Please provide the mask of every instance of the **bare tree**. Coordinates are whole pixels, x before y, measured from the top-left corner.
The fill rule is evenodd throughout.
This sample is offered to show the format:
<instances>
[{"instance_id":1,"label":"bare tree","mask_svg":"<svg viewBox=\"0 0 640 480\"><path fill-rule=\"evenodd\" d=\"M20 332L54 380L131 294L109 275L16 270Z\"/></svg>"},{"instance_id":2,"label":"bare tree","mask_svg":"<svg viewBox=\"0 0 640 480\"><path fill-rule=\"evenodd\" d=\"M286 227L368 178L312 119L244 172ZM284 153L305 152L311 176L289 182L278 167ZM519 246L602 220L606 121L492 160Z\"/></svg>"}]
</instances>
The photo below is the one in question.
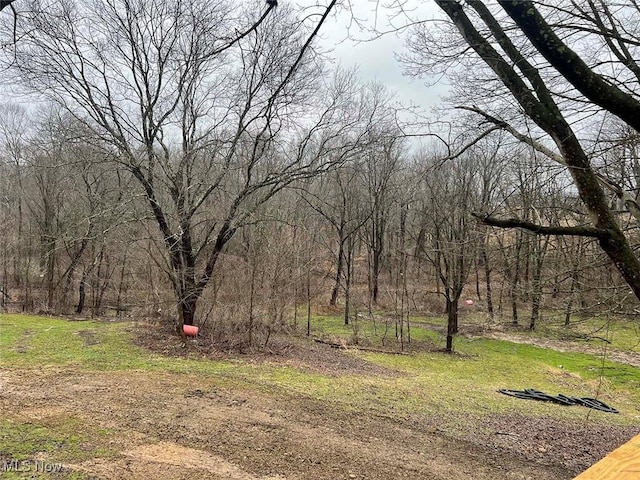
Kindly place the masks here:
<instances>
[{"instance_id":1,"label":"bare tree","mask_svg":"<svg viewBox=\"0 0 640 480\"><path fill-rule=\"evenodd\" d=\"M458 333L458 319L459 301L465 287L473 262L478 235L474 226L475 222L470 213L476 206L478 201L478 186L474 177L474 166L472 162L460 159L443 163L432 161L429 175L423 179L422 193L426 206L420 210L426 215L427 226L425 248L421 252L435 268L436 281L440 283L445 301L445 309L447 316L446 351L452 351L454 335Z\"/></svg>"},{"instance_id":2,"label":"bare tree","mask_svg":"<svg viewBox=\"0 0 640 480\"><path fill-rule=\"evenodd\" d=\"M351 76L338 74L328 83L310 46L336 2L318 8L318 16L300 22L290 9L269 7L259 18L231 3L114 0L106 2L50 3L32 2L19 25L21 39L16 48L15 72L26 86L53 99L100 137L113 161L136 178L161 236L156 248L165 255L165 270L176 294L181 324L193 324L197 302L212 276L220 253L239 228L249 220L257 208L295 180L322 173L354 156L377 112L361 101ZM314 108L308 107L310 97L316 98Z\"/></svg>"},{"instance_id":3,"label":"bare tree","mask_svg":"<svg viewBox=\"0 0 640 480\"><path fill-rule=\"evenodd\" d=\"M0 296L0 300L4 306L10 298L9 292L12 287L21 287L26 288L25 256L27 239L25 234L24 175L25 152L29 136L28 119L26 112L23 108L15 104L9 103L0 105L0 139L2 175L3 184L2 213L6 232L2 240L2 280Z\"/></svg>"},{"instance_id":4,"label":"bare tree","mask_svg":"<svg viewBox=\"0 0 640 480\"><path fill-rule=\"evenodd\" d=\"M345 299L344 321L347 326L349 322L351 283L353 276L354 256L356 244L361 229L371 214L364 204L361 179L361 166L358 162L334 171L320 179L313 188L305 191L303 197L310 207L322 217L328 223L333 234L327 247L334 257L335 273L329 304L335 307L341 289L344 293Z\"/></svg>"},{"instance_id":5,"label":"bare tree","mask_svg":"<svg viewBox=\"0 0 640 480\"><path fill-rule=\"evenodd\" d=\"M637 37L635 28L627 28L626 22L640 13L636 2L623 2L614 10L605 2L537 2L521 0L504 0L492 6L476 0L465 1L436 0L436 4L449 18L458 35L453 34L453 28L443 35L433 34L428 23L418 23L410 40L411 55L405 59L413 73L429 73L430 68L439 69L463 65L467 72L473 72L479 82L471 89L461 88L459 98L478 103L468 108L478 114L481 120L502 129L566 167L590 217L591 225L553 227L519 219L484 218L485 223L502 227L520 227L544 235L579 235L595 238L636 295L640 299L640 263L610 206L605 189L624 200L626 206L634 216L640 211L634 199L620 187L594 168L593 163L573 125L576 121L584 123L586 114L601 116L603 111L613 113L637 131L640 106L638 95ZM489 73L473 62L471 51L489 68ZM523 133L519 128L531 128L531 120L539 130ZM607 69L601 68L603 55L607 55ZM496 93L506 101L495 103ZM514 101L519 111L509 107Z\"/></svg>"},{"instance_id":6,"label":"bare tree","mask_svg":"<svg viewBox=\"0 0 640 480\"><path fill-rule=\"evenodd\" d=\"M364 166L363 164L369 206L371 213L365 227L363 236L369 251L369 283L370 303L376 304L378 302L380 277L384 264L384 259L388 249L387 236L394 199L394 195L397 191L396 176L401 166L402 143L396 136L381 140L379 147L366 154Z\"/></svg>"}]
</instances>

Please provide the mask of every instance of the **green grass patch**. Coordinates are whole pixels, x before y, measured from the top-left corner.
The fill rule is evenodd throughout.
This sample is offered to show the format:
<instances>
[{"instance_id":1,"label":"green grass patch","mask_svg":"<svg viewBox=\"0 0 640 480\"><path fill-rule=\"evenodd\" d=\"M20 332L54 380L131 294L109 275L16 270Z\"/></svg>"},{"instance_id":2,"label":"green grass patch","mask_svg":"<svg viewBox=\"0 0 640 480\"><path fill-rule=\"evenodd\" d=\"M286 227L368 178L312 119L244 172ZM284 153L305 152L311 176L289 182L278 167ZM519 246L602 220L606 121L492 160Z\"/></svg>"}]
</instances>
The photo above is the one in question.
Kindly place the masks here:
<instances>
[{"instance_id":1,"label":"green grass patch","mask_svg":"<svg viewBox=\"0 0 640 480\"><path fill-rule=\"evenodd\" d=\"M401 373L375 376L348 374L333 377L292 367L256 366L254 372L248 372L247 383L257 385L274 394L305 395L348 411L376 412L401 418L416 416L447 418L450 429L463 420L497 414L518 414L528 416L543 415L582 422L589 411L581 407L562 407L550 404L520 400L498 394L496 389L503 388L519 389L536 388L553 394L562 393L573 396L597 396L623 412L620 416L591 411L592 416L608 423L637 424L640 419L638 384L631 380L622 384L614 379L606 379L598 389L599 382L584 377L594 376L588 358L562 359L568 366L561 369L552 365L555 359L518 358L517 352L501 353L501 345L491 355L477 357L431 353L424 353L398 356L378 353L356 352L352 354L381 366L396 370Z\"/></svg>"},{"instance_id":2,"label":"green grass patch","mask_svg":"<svg viewBox=\"0 0 640 480\"><path fill-rule=\"evenodd\" d=\"M70 321L58 318L21 315L0 315L0 366L28 368L39 368L52 365L63 365L76 366L91 370L107 371L118 370L143 370L182 373L192 372L194 368L202 373L217 374L234 367L232 362L216 361L201 362L198 358L173 358L155 354L133 344L132 339L134 327L130 323L118 322L84 321Z\"/></svg>"},{"instance_id":3,"label":"green grass patch","mask_svg":"<svg viewBox=\"0 0 640 480\"><path fill-rule=\"evenodd\" d=\"M343 339L351 343L360 343L378 345L393 346L400 345L400 333L392 316L381 315L376 317L375 321L365 316L356 319L352 319L349 325L344 325L344 318L339 315L317 315L312 317L311 326L312 335L327 338ZM407 332L406 322L402 334L405 342L412 341L438 341L440 336L428 327L444 325L443 320L437 317L409 317L410 328Z\"/></svg>"},{"instance_id":4,"label":"green grass patch","mask_svg":"<svg viewBox=\"0 0 640 480\"><path fill-rule=\"evenodd\" d=\"M362 354L369 360L377 364L405 372L414 381L395 387L409 394L413 391L432 392L423 400L443 411L454 410L471 414L482 412L518 412L522 414L541 413L553 415L585 415L587 410L578 407L565 409L554 405L512 399L496 394L498 388L518 389L533 388L553 394L562 393L572 396L596 396L627 413L617 418L607 417L611 421L626 423L637 423L640 419L640 372L637 368L612 362L604 362L595 356L577 353L564 353L538 347L495 340L475 340L457 339L456 346L459 355L424 353L407 356L395 356L380 354Z\"/></svg>"},{"instance_id":5,"label":"green grass patch","mask_svg":"<svg viewBox=\"0 0 640 480\"><path fill-rule=\"evenodd\" d=\"M85 431L87 427L81 420L71 417L51 417L42 423L24 422L11 419L0 420L0 458L22 461L33 460L35 454L46 454L49 462L74 462L96 457L112 456L115 452L96 446L95 442L109 435L105 429Z\"/></svg>"},{"instance_id":6,"label":"green grass patch","mask_svg":"<svg viewBox=\"0 0 640 480\"><path fill-rule=\"evenodd\" d=\"M487 363L506 362L507 367L525 375L527 370L521 371L523 366L530 370L543 366L549 368L563 370L577 375L586 380L596 380L602 377L613 387L624 387L628 386L634 389L640 389L640 370L629 365L608 361L594 355L579 353L560 352L556 350L543 348L531 345L514 343L506 341L483 339L471 340L458 338L458 345L463 351L482 356ZM506 368L498 368L500 372Z\"/></svg>"},{"instance_id":7,"label":"green grass patch","mask_svg":"<svg viewBox=\"0 0 640 480\"><path fill-rule=\"evenodd\" d=\"M539 339L543 338L564 341L588 346L592 348L604 347L621 351L640 352L640 322L635 318L627 318L619 316L601 317L582 317L574 315L569 325L564 326L564 315L553 311L544 311L537 323L535 331L526 330L525 322L521 321L519 328L509 330L510 334L526 338ZM469 312L461 312L460 324L483 326L487 325L487 316L482 314L476 314ZM503 319L504 324L511 326L510 322Z\"/></svg>"},{"instance_id":8,"label":"green grass patch","mask_svg":"<svg viewBox=\"0 0 640 480\"><path fill-rule=\"evenodd\" d=\"M577 407L565 409L555 405L524 401L496 394L498 388L518 389L533 388L554 394L561 393L572 396L596 396L627 413L614 419L598 412L613 422L631 423L640 421L640 371L635 367L603 360L596 355L578 353L566 353L525 344L487 339L469 339L459 336L455 340L455 355L449 355L436 351L428 352L413 350L411 355L392 355L380 353L351 352L356 355L378 365L402 372L397 378L374 378L345 376L327 383L323 379L306 373L286 372L286 383L300 385L300 390L327 401L331 399L400 412L443 415L453 411L463 415L478 415L493 413L547 414L553 416L579 417L586 415L587 409ZM312 333L316 336L343 339L352 343L357 338L380 346L384 333L384 320L378 320L375 327L370 319L361 319L358 325L344 326L342 316L323 315L312 318ZM444 335L433 330L444 327L446 320L440 317L411 317L411 340L427 341L437 346L444 346ZM394 322L389 322L386 345L398 349ZM522 335L536 335L524 331ZM274 375L273 382L281 380Z\"/></svg>"},{"instance_id":9,"label":"green grass patch","mask_svg":"<svg viewBox=\"0 0 640 480\"><path fill-rule=\"evenodd\" d=\"M126 324L111 324L89 321L72 322L63 319L22 315L0 315L0 346L3 352L0 358L0 364L19 366L89 364L93 364L97 367L103 362L122 367L134 364L140 357L142 353L132 345L126 333ZM96 343L90 346L82 335L91 336Z\"/></svg>"},{"instance_id":10,"label":"green grass patch","mask_svg":"<svg viewBox=\"0 0 640 480\"><path fill-rule=\"evenodd\" d=\"M596 346L608 345L606 347L622 351L640 352L640 322L636 319L627 319L618 317L606 318L599 317L579 318L574 318L568 326L564 327L564 319L559 317L552 317L540 323L534 335L557 339L581 342L589 345Z\"/></svg>"}]
</instances>

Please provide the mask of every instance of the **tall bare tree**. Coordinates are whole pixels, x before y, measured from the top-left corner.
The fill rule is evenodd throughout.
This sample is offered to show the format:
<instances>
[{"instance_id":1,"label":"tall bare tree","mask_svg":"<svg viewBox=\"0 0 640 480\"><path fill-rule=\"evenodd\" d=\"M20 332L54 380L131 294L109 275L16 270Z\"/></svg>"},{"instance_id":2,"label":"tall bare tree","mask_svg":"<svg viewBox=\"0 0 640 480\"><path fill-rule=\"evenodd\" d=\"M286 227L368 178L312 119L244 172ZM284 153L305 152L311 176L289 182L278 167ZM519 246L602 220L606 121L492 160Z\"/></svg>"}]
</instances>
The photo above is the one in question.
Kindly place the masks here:
<instances>
[{"instance_id":1,"label":"tall bare tree","mask_svg":"<svg viewBox=\"0 0 640 480\"><path fill-rule=\"evenodd\" d=\"M216 263L226 244L258 207L294 181L323 172L348 160L356 152L375 117L374 110L362 102L350 76L337 75L329 82L311 45L336 2L317 7L317 15L299 19L291 9L271 5L258 15L233 2L120 0L71 2L61 1L50 2L30 1L18 24L20 40L16 45L14 71L27 88L50 97L100 137L113 161L137 180L161 236L157 246L165 257L165 270L174 290L182 325L194 323L197 301L213 275Z\"/></svg>"},{"instance_id":2,"label":"tall bare tree","mask_svg":"<svg viewBox=\"0 0 640 480\"><path fill-rule=\"evenodd\" d=\"M409 43L412 54L405 58L412 73L421 74L464 66L467 80L475 77L475 86L465 89L465 82L459 83L458 98L470 102L465 106L475 112L483 122L502 129L566 167L590 218L590 225L552 226L516 219L484 218L485 223L502 227L520 227L544 235L579 235L595 238L638 298L640 298L640 262L610 205L608 193L618 196L633 215L640 217L637 202L626 191L597 170L574 125L584 125L586 116L616 115L637 132L640 107L637 29L630 24L640 18L640 9L635 1L618 2L614 8L605 1L552 2L521 0L504 0L491 4L476 0L459 1L435 0L437 4L450 20L450 28L432 29L430 22L417 22ZM484 69L473 58L479 58L488 70Z\"/></svg>"},{"instance_id":3,"label":"tall bare tree","mask_svg":"<svg viewBox=\"0 0 640 480\"><path fill-rule=\"evenodd\" d=\"M14 234L5 233L2 240L2 280L0 296L3 306L9 298L9 291L11 287L23 287L25 282L25 266L24 259L26 249L24 203L24 167L27 143L29 136L29 121L25 109L13 103L0 104L0 164L2 168L3 192L2 205L3 223L7 231Z\"/></svg>"},{"instance_id":4,"label":"tall bare tree","mask_svg":"<svg viewBox=\"0 0 640 480\"><path fill-rule=\"evenodd\" d=\"M388 248L387 239L391 213L394 202L394 195L397 191L396 177L401 165L402 143L398 137L381 138L379 147L367 153L363 167L370 213L363 235L369 251L369 285L370 303L378 303L380 278Z\"/></svg>"},{"instance_id":5,"label":"tall bare tree","mask_svg":"<svg viewBox=\"0 0 640 480\"><path fill-rule=\"evenodd\" d=\"M478 204L479 191L475 176L475 166L465 158L443 163L436 161L425 162L429 167L429 175L424 178L422 188L424 206L420 209L426 217L423 222L427 225L426 241L421 253L433 265L436 277L436 281L440 283L445 301L445 309L447 316L446 351L452 351L454 334L458 333L458 318L459 302L473 264L476 243L479 237L470 213Z\"/></svg>"}]
</instances>

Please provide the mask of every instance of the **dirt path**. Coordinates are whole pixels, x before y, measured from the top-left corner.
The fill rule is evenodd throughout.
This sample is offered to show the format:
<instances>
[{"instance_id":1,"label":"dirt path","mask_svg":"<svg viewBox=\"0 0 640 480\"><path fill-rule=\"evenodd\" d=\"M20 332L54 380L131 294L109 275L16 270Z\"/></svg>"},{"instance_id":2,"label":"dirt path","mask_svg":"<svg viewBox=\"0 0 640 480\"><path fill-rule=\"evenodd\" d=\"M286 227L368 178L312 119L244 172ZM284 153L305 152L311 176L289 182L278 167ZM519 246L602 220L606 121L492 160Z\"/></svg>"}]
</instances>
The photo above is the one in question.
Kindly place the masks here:
<instances>
[{"instance_id":1,"label":"dirt path","mask_svg":"<svg viewBox=\"0 0 640 480\"><path fill-rule=\"evenodd\" d=\"M497 479L572 478L574 472L563 467L550 465L548 460L531 461L497 447L478 446L470 442L447 438L430 427L397 422L387 417L352 413L296 395L278 397L220 387L214 380L179 374L131 372L92 373L66 368L53 368L36 371L0 370L0 411L5 417L23 421L44 422L51 418L72 416L80 419L82 425L110 430L108 447L116 453L112 457L66 463L66 468L106 479L228 479L232 480L359 479L459 479L492 480Z\"/></svg>"}]
</instances>

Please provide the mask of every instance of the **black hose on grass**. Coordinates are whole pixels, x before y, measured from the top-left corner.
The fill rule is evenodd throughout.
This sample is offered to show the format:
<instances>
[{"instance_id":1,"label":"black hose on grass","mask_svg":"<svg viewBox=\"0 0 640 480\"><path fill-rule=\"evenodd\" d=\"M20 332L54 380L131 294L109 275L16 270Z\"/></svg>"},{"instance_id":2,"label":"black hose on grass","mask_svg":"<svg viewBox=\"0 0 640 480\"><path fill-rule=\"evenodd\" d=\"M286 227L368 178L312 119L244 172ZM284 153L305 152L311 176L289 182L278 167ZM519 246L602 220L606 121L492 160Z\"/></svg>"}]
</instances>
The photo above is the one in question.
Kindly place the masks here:
<instances>
[{"instance_id":1,"label":"black hose on grass","mask_svg":"<svg viewBox=\"0 0 640 480\"><path fill-rule=\"evenodd\" d=\"M556 396L550 395L543 392L532 389L519 390L499 389L498 392L509 396L524 399L551 402L567 406L576 405L580 405L597 410L609 413L620 413L617 409L611 407L599 400L587 397L571 397L560 394Z\"/></svg>"}]
</instances>

